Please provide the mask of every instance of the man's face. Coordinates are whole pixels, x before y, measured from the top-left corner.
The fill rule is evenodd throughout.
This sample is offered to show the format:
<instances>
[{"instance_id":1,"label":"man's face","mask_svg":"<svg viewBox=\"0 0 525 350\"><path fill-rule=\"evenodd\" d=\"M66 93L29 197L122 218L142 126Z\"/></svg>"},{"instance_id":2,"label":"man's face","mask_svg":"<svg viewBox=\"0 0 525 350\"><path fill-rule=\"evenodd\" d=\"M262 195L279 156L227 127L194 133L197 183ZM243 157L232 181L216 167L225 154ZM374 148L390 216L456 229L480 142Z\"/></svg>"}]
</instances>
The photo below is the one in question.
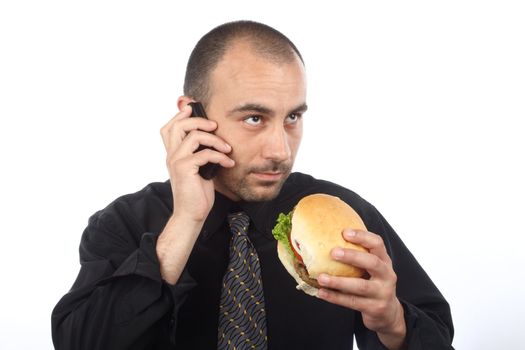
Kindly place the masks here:
<instances>
[{"instance_id":1,"label":"man's face","mask_svg":"<svg viewBox=\"0 0 525 350\"><path fill-rule=\"evenodd\" d=\"M210 98L207 108L207 115L219 124L216 133L232 146L233 151L229 155L235 162L235 167L228 169L222 168L214 180L216 190L234 200L257 201L269 200L276 197L291 171L302 136L302 115L306 110L306 79L303 65L298 58L290 62L276 63L253 53L247 43L239 43L230 48L211 74L210 81Z\"/></svg>"}]
</instances>

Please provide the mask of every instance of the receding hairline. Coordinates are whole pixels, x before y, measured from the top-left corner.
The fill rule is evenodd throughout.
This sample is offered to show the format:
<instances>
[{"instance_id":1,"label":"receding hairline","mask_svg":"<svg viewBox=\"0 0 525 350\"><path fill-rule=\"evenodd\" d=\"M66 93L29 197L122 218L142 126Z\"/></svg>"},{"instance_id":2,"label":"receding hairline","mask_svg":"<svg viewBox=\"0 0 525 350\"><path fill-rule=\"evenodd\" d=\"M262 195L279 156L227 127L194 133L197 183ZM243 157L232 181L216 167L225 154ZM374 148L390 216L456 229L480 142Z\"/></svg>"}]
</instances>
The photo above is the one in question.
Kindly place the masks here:
<instances>
[{"instance_id":1,"label":"receding hairline","mask_svg":"<svg viewBox=\"0 0 525 350\"><path fill-rule=\"evenodd\" d=\"M225 47L225 49L221 56L217 61L213 68L209 72L209 76L227 59L228 55L234 54L236 52L246 56L251 55L262 59L270 63L278 65L284 64L299 63L304 67L304 63L301 58L290 48L290 52L276 54L275 52L270 52L266 49L265 45L248 36L244 36L231 40Z\"/></svg>"},{"instance_id":2,"label":"receding hairline","mask_svg":"<svg viewBox=\"0 0 525 350\"><path fill-rule=\"evenodd\" d=\"M249 57L259 58L263 64L270 64L270 70L272 65L277 67L293 65L297 68L291 68L304 71L304 64L298 55L293 52L287 57L264 54L266 52L261 52L254 47L253 43L248 40L241 39L233 41L229 44L221 57L216 63L214 67L210 69L207 75L207 95L205 101L201 101L206 105L211 101L214 89L217 89L217 74L224 74L224 72L231 72L229 74L235 74L252 66L244 63L243 60ZM247 70L253 70L249 68Z\"/></svg>"},{"instance_id":3,"label":"receding hairline","mask_svg":"<svg viewBox=\"0 0 525 350\"><path fill-rule=\"evenodd\" d=\"M249 52L266 59L275 63L290 63L297 60L304 66L303 60L291 46L286 44L277 47L281 48L276 50L276 46L269 50L269 45L264 41L258 40L258 38L246 33L242 33L235 37L232 37L226 45L224 53L217 63L221 62L230 50L240 47L245 46Z\"/></svg>"},{"instance_id":4,"label":"receding hairline","mask_svg":"<svg viewBox=\"0 0 525 350\"><path fill-rule=\"evenodd\" d=\"M247 56L249 55L260 58L269 63L277 65L298 64L304 67L304 63L300 56L290 47L289 52L276 54L265 50L265 44L260 42L248 35L240 35L237 37L232 39L226 44L225 49L220 58L216 62L214 66L207 72L207 91L206 101L203 101L206 105L211 97L212 82L214 74L221 65L225 63L229 55L236 52Z\"/></svg>"}]
</instances>

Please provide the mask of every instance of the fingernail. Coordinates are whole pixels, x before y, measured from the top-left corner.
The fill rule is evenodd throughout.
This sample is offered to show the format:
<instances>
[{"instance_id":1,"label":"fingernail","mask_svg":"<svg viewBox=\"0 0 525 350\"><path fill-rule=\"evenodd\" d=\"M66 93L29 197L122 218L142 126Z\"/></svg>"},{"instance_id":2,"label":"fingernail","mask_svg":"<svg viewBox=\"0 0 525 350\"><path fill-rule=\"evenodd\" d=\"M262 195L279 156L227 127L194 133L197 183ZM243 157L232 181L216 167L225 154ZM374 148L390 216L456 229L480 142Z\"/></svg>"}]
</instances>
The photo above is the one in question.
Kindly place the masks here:
<instances>
[{"instance_id":1,"label":"fingernail","mask_svg":"<svg viewBox=\"0 0 525 350\"><path fill-rule=\"evenodd\" d=\"M327 297L328 295L327 291L323 289L319 289L318 292L318 297L323 298Z\"/></svg>"},{"instance_id":2,"label":"fingernail","mask_svg":"<svg viewBox=\"0 0 525 350\"><path fill-rule=\"evenodd\" d=\"M227 143L225 143L225 146L227 150L231 150L233 148Z\"/></svg>"},{"instance_id":3,"label":"fingernail","mask_svg":"<svg viewBox=\"0 0 525 350\"><path fill-rule=\"evenodd\" d=\"M344 232L345 237L350 238L355 236L356 235L355 231L354 231L350 229L346 229Z\"/></svg>"},{"instance_id":4,"label":"fingernail","mask_svg":"<svg viewBox=\"0 0 525 350\"><path fill-rule=\"evenodd\" d=\"M330 279L327 275L323 274L319 275L317 279L319 283L324 285L325 284L329 283Z\"/></svg>"},{"instance_id":5,"label":"fingernail","mask_svg":"<svg viewBox=\"0 0 525 350\"><path fill-rule=\"evenodd\" d=\"M344 256L344 252L343 250L339 248L335 248L332 252L333 257L337 259L342 258Z\"/></svg>"}]
</instances>

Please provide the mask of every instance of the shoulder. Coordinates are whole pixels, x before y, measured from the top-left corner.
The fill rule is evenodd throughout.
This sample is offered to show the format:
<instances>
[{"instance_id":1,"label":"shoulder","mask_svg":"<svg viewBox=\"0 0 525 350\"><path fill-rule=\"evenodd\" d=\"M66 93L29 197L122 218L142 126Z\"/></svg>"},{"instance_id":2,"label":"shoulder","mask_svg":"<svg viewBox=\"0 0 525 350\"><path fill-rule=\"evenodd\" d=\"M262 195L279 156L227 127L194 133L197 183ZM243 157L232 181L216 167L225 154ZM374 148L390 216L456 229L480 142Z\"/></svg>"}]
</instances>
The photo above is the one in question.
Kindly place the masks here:
<instances>
[{"instance_id":1,"label":"shoulder","mask_svg":"<svg viewBox=\"0 0 525 350\"><path fill-rule=\"evenodd\" d=\"M156 232L161 230L172 210L172 205L171 188L169 182L155 182L147 185L139 191L121 196L113 201L104 208L98 211L89 218L89 226L94 227L113 232L118 232L123 230L130 231L136 231L137 235L146 232Z\"/></svg>"},{"instance_id":2,"label":"shoulder","mask_svg":"<svg viewBox=\"0 0 525 350\"><path fill-rule=\"evenodd\" d=\"M313 176L297 172L291 174L284 187L282 193L282 199L287 199L291 197L295 198L298 200L307 195L315 193L323 193L339 197L353 207L366 209L372 205L355 192L335 183L325 180L313 178Z\"/></svg>"}]
</instances>

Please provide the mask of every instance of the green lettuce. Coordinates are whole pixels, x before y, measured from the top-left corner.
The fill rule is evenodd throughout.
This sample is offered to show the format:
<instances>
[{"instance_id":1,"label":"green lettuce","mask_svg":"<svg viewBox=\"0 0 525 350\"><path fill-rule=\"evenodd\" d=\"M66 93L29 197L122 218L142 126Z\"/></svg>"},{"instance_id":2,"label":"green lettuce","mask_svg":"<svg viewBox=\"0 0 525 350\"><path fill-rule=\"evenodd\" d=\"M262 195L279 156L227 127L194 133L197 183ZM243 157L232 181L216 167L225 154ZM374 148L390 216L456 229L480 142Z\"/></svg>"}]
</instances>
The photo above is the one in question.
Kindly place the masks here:
<instances>
[{"instance_id":1,"label":"green lettuce","mask_svg":"<svg viewBox=\"0 0 525 350\"><path fill-rule=\"evenodd\" d=\"M280 213L276 221L276 224L272 231L274 238L283 244L292 256L294 255L288 236L291 230L292 226L291 222L293 211L287 214Z\"/></svg>"}]
</instances>

